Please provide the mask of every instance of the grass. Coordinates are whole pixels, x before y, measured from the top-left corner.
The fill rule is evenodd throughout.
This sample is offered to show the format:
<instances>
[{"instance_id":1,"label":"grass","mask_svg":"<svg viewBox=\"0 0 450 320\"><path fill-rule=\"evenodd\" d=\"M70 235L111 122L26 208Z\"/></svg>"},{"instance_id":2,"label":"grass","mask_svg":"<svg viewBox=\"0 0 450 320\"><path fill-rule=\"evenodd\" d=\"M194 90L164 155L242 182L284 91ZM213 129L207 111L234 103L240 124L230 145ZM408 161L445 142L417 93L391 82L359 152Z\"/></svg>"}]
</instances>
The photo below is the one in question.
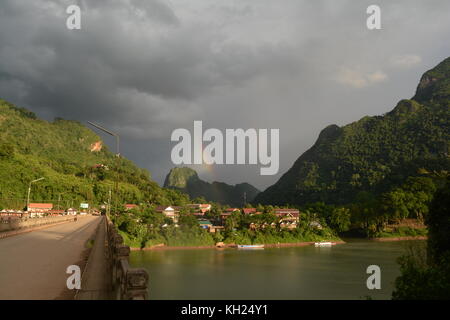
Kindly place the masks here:
<instances>
[{"instance_id":1,"label":"grass","mask_svg":"<svg viewBox=\"0 0 450 320\"><path fill-rule=\"evenodd\" d=\"M94 239L90 239L86 242L85 247L89 249L91 249L94 245L95 241Z\"/></svg>"},{"instance_id":2,"label":"grass","mask_svg":"<svg viewBox=\"0 0 450 320\"><path fill-rule=\"evenodd\" d=\"M394 231L388 232L382 232L377 236L382 238L389 237L402 237L413 236L411 237L420 236L425 236L428 234L428 230L425 228L420 228L420 229L408 227L398 227L393 230Z\"/></svg>"}]
</instances>

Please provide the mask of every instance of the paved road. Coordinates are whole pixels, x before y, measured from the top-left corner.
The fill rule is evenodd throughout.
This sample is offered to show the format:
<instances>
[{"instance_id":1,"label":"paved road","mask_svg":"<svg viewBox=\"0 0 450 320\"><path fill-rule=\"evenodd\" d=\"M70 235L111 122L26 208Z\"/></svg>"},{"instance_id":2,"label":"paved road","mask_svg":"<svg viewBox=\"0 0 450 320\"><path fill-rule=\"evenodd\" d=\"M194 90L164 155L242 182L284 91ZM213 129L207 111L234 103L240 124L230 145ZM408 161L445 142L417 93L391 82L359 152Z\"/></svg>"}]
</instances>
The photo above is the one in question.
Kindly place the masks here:
<instances>
[{"instance_id":1,"label":"paved road","mask_svg":"<svg viewBox=\"0 0 450 320\"><path fill-rule=\"evenodd\" d=\"M80 264L87 250L86 243L93 234L102 217L87 216L89 217L78 218L78 222L70 222L36 231L3 239L0 239L0 299L52 299L71 298L70 292L66 288L67 275L65 270L69 265Z\"/></svg>"}]
</instances>

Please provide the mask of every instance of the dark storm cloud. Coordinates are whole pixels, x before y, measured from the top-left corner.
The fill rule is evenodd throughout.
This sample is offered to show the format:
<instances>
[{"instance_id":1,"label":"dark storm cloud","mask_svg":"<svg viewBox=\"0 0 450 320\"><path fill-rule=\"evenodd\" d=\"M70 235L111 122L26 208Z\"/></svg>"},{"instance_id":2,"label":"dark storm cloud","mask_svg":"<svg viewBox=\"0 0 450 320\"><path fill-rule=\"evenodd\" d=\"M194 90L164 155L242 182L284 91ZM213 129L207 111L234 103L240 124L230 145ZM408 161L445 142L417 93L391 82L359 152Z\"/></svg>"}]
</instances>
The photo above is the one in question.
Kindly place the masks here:
<instances>
[{"instance_id":1,"label":"dark storm cloud","mask_svg":"<svg viewBox=\"0 0 450 320\"><path fill-rule=\"evenodd\" d=\"M280 128L280 174L290 167L297 157L311 145L322 128L331 123L344 124L366 115L381 114L392 108L398 99L410 97L421 74L450 54L450 43L441 40L449 38L450 23L448 17L449 1L379 1L382 11L382 31L368 31L365 26L366 10L371 1L330 0L326 1L176 0L109 0L49 1L3 0L0 5L0 96L50 119L56 116L83 121L90 120L99 122L121 134L124 144L124 154L150 170L159 183L172 165L170 161L170 132L179 126L191 129L193 120L204 120L204 127L229 128ZM258 166L216 166L213 173L200 171L204 178L221 180L231 183L247 181L262 187L274 183L277 177L260 177ZM67 15L65 11L69 4L78 4L82 9L82 31L68 30L65 26Z\"/></svg>"}]
</instances>

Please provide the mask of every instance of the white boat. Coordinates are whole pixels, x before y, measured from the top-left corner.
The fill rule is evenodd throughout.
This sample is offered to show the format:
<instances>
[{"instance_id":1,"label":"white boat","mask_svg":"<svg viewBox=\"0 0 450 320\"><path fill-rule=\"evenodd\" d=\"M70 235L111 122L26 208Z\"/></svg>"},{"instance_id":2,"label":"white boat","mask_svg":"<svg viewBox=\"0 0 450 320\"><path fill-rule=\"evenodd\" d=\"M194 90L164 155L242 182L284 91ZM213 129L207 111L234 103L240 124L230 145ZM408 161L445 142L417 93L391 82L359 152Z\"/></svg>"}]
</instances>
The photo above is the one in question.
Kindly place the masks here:
<instances>
[{"instance_id":1,"label":"white boat","mask_svg":"<svg viewBox=\"0 0 450 320\"><path fill-rule=\"evenodd\" d=\"M314 246L315 245L317 247L329 247L336 244L337 243L329 242L315 242Z\"/></svg>"},{"instance_id":2,"label":"white boat","mask_svg":"<svg viewBox=\"0 0 450 320\"><path fill-rule=\"evenodd\" d=\"M237 248L240 249L263 249L264 247L263 243L262 245L237 245Z\"/></svg>"}]
</instances>

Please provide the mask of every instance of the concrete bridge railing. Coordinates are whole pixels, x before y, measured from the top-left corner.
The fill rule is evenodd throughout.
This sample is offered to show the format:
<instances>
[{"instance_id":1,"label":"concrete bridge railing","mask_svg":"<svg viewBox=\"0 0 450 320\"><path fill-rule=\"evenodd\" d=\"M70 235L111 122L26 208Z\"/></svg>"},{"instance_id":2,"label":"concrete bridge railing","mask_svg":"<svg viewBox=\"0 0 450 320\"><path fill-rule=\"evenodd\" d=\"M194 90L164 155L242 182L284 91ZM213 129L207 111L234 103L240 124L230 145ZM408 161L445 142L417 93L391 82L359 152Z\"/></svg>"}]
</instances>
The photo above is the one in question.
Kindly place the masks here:
<instances>
[{"instance_id":1,"label":"concrete bridge railing","mask_svg":"<svg viewBox=\"0 0 450 320\"><path fill-rule=\"evenodd\" d=\"M112 276L111 282L114 295L117 300L144 300L148 298L148 284L149 276L146 270L142 268L131 268L129 264L129 258L130 250L129 246L124 245L122 236L118 232L115 226L108 217L106 217L108 249L108 255L110 266L111 278Z\"/></svg>"},{"instance_id":2,"label":"concrete bridge railing","mask_svg":"<svg viewBox=\"0 0 450 320\"><path fill-rule=\"evenodd\" d=\"M36 218L26 218L4 217L0 217L0 239L6 237L36 230L61 223L69 222L74 221L75 217L80 218L86 216L71 216L68 215L64 216L55 216Z\"/></svg>"}]
</instances>

